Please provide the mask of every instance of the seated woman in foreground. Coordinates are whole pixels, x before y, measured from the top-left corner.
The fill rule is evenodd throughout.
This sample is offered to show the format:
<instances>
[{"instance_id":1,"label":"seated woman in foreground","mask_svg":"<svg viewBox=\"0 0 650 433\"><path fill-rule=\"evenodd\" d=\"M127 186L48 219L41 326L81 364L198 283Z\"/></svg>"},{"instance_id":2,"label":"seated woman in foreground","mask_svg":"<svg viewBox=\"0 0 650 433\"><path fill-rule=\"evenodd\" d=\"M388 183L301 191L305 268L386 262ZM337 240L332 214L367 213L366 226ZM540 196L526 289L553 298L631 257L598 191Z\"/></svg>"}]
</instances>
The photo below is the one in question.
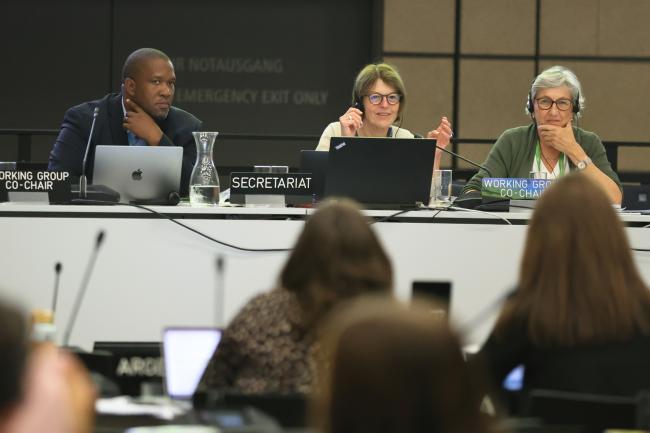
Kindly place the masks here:
<instances>
[{"instance_id":1,"label":"seated woman in foreground","mask_svg":"<svg viewBox=\"0 0 650 433\"><path fill-rule=\"evenodd\" d=\"M436 307L426 303L406 306L390 299L369 299L358 299L334 314L325 329L322 350L323 356L318 375L320 388L315 396L313 409L315 430L324 433L481 433L492 431L490 419L480 411L482 396L481 378L465 364L459 340L450 330L443 319L431 310Z\"/></svg>"},{"instance_id":2,"label":"seated woman in foreground","mask_svg":"<svg viewBox=\"0 0 650 433\"><path fill-rule=\"evenodd\" d=\"M385 63L367 65L361 70L356 78L352 93L352 106L335 122L330 123L325 129L320 139L316 150L329 151L331 137L352 136L377 137L415 138L411 131L401 127L406 106L406 92L404 84L400 75L395 67ZM446 117L442 117L440 124L437 128L427 133L427 138L436 139L438 146L445 148L449 143L452 133L451 125ZM434 170L439 168L441 151L437 148L434 163Z\"/></svg>"},{"instance_id":3,"label":"seated woman in foreground","mask_svg":"<svg viewBox=\"0 0 650 433\"><path fill-rule=\"evenodd\" d=\"M526 111L532 120L532 124L506 130L495 143L483 164L488 170L482 169L469 180L462 193L467 194L481 189L481 179L485 177L504 178L528 178L531 172L545 173L547 179L555 179L565 175L572 171L579 171L599 185L606 194L611 203L620 204L622 199L622 188L618 177L611 167L601 140L596 134L577 127L577 122L584 110L584 96L580 83L574 73L561 66L554 66L543 71L535 79L527 96Z\"/></svg>"},{"instance_id":4,"label":"seated woman in foreground","mask_svg":"<svg viewBox=\"0 0 650 433\"><path fill-rule=\"evenodd\" d=\"M28 323L23 312L0 299L0 433L32 433L36 432L59 433L92 433L95 428L94 422L96 390L86 369L75 356L49 342L30 342Z\"/></svg>"},{"instance_id":5,"label":"seated woman in foreground","mask_svg":"<svg viewBox=\"0 0 650 433\"><path fill-rule=\"evenodd\" d=\"M312 384L314 356L317 347L315 334L322 317L338 302L366 293L389 293L392 287L392 270L389 260L372 228L354 203L348 200L326 202L306 222L302 232L282 271L278 287L272 291L256 296L245 305L224 331L222 340L209 363L197 388L198 393L215 389L246 394L279 393L310 393Z\"/></svg>"},{"instance_id":6,"label":"seated woman in foreground","mask_svg":"<svg viewBox=\"0 0 650 433\"><path fill-rule=\"evenodd\" d=\"M635 265L622 223L602 189L586 176L573 174L559 180L547 189L538 201L530 224L521 266L517 292L506 303L494 329L475 360L487 367L495 383L499 384L516 365L524 364L524 389L550 389L576 392L619 395L632 395L641 390L650 388L650 294Z\"/></svg>"}]
</instances>

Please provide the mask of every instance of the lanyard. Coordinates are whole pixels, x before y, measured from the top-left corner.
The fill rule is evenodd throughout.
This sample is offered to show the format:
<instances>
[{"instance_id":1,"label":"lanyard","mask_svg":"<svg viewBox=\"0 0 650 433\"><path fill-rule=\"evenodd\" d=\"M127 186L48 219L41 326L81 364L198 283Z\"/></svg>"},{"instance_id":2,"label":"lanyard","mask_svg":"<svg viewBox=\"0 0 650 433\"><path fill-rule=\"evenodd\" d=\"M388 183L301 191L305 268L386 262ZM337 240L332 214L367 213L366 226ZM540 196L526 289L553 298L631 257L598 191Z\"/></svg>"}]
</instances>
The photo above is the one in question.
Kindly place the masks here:
<instances>
[{"instance_id":1,"label":"lanyard","mask_svg":"<svg viewBox=\"0 0 650 433\"><path fill-rule=\"evenodd\" d=\"M541 147L538 139L536 146L536 153L535 153L538 172L541 172ZM562 153L560 153L560 157L558 161L559 165L560 177L564 176L565 166L565 155ZM552 168L550 172L554 171Z\"/></svg>"}]
</instances>

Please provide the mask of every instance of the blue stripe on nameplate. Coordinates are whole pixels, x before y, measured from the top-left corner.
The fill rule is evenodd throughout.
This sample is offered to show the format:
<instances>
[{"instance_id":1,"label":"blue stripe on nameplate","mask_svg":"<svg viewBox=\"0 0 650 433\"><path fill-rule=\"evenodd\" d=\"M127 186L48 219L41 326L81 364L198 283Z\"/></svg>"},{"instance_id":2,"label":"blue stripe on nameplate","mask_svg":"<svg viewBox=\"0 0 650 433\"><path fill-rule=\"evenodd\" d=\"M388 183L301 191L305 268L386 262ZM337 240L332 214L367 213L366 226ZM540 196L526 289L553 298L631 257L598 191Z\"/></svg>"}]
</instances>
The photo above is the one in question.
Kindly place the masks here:
<instances>
[{"instance_id":1,"label":"blue stripe on nameplate","mask_svg":"<svg viewBox=\"0 0 650 433\"><path fill-rule=\"evenodd\" d=\"M520 200L533 200L538 198L547 187L551 184L552 180L542 179L516 178L482 178L481 196L488 198L498 198Z\"/></svg>"},{"instance_id":2,"label":"blue stripe on nameplate","mask_svg":"<svg viewBox=\"0 0 650 433\"><path fill-rule=\"evenodd\" d=\"M231 195L243 194L246 195L298 195L302 196L307 195L311 196L312 192L312 175L308 173L231 173L230 191Z\"/></svg>"}]
</instances>

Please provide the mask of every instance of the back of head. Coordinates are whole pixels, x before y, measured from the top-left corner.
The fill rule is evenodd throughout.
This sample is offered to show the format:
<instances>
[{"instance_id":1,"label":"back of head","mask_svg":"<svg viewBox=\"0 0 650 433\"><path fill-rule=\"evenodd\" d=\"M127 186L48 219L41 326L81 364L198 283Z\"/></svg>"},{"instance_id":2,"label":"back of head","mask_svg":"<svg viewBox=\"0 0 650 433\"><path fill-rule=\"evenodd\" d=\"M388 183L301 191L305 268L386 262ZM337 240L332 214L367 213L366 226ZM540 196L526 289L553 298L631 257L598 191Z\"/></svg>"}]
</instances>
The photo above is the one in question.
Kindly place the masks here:
<instances>
[{"instance_id":1,"label":"back of head","mask_svg":"<svg viewBox=\"0 0 650 433\"><path fill-rule=\"evenodd\" d=\"M151 59L157 59L159 58L171 62L170 58L163 52L157 49L151 48L140 48L131 53L126 59L122 69L122 82L127 78L133 78L137 75L137 71L143 61Z\"/></svg>"},{"instance_id":2,"label":"back of head","mask_svg":"<svg viewBox=\"0 0 650 433\"><path fill-rule=\"evenodd\" d=\"M327 312L338 300L349 298L359 294L377 292L387 293L392 287L392 271L390 262L376 235L356 204L349 200L327 201L307 220L296 244L280 276L282 287L295 293L305 313L308 322L314 323Z\"/></svg>"},{"instance_id":3,"label":"back of head","mask_svg":"<svg viewBox=\"0 0 650 433\"><path fill-rule=\"evenodd\" d=\"M477 384L464 361L458 338L450 332L443 320L431 313L432 305L420 303L407 307L393 300L361 298L335 313L328 322L322 347L324 359L320 367L321 393L316 398L314 409L314 423L323 433L421 433L482 432L487 430L486 420L481 416L479 409L482 396L476 388Z\"/></svg>"},{"instance_id":4,"label":"back of head","mask_svg":"<svg viewBox=\"0 0 650 433\"><path fill-rule=\"evenodd\" d=\"M368 64L360 71L355 80L352 93L352 105L361 100L368 94L370 89L375 83L379 79L396 90L401 96L397 119L398 121L402 119L402 115L406 107L406 93L403 81L396 67L386 63L381 63L377 64Z\"/></svg>"},{"instance_id":5,"label":"back of head","mask_svg":"<svg viewBox=\"0 0 650 433\"><path fill-rule=\"evenodd\" d=\"M646 318L650 311L650 296L635 267L623 226L605 194L596 184L582 174L571 174L555 182L540 198L529 226L526 244L521 266L518 292L514 304L520 312L530 320L531 334L537 342L572 343L597 339L623 338L636 330L650 331L650 320Z\"/></svg>"},{"instance_id":6,"label":"back of head","mask_svg":"<svg viewBox=\"0 0 650 433\"><path fill-rule=\"evenodd\" d=\"M27 323L25 318L19 310L0 301L0 419L2 413L10 408L21 398L23 375L27 356L28 346Z\"/></svg>"}]
</instances>

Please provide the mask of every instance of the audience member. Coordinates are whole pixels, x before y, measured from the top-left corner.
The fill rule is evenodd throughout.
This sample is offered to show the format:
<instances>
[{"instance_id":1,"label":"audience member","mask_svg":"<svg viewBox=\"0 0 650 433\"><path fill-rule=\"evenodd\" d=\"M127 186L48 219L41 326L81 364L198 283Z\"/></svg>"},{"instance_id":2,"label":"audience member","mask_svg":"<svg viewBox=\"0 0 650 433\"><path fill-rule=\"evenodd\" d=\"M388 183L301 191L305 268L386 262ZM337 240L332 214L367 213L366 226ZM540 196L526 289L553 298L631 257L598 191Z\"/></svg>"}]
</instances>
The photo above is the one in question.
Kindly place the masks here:
<instances>
[{"instance_id":1,"label":"audience member","mask_svg":"<svg viewBox=\"0 0 650 433\"><path fill-rule=\"evenodd\" d=\"M549 389L578 392L618 395L631 395L642 389L650 389L650 295L636 268L622 224L602 189L587 176L573 174L559 180L546 190L538 202L531 221L520 270L518 289L506 303L493 331L477 357L477 361L485 364L496 384L500 383L515 366L524 364L524 389Z\"/></svg>"},{"instance_id":2,"label":"audience member","mask_svg":"<svg viewBox=\"0 0 650 433\"><path fill-rule=\"evenodd\" d=\"M491 431L490 418L479 410L483 396L480 376L475 376L465 363L458 338L447 326L443 315L433 314L431 304L417 303L407 307L391 299L359 298L333 313L324 332L321 351L322 357L318 377L320 390L316 395L313 408L313 423L318 432L327 433L478 433Z\"/></svg>"},{"instance_id":3,"label":"audience member","mask_svg":"<svg viewBox=\"0 0 650 433\"><path fill-rule=\"evenodd\" d=\"M247 303L226 328L222 340L209 363L196 392L218 389L243 393L310 393L312 384L314 355L317 349L315 332L322 317L335 305L341 301L364 293L375 292L388 293L392 285L392 271L390 262L377 237L355 204L347 200L327 202L307 220L294 248L281 273L279 287L269 292L257 296Z\"/></svg>"},{"instance_id":4,"label":"audience member","mask_svg":"<svg viewBox=\"0 0 650 433\"><path fill-rule=\"evenodd\" d=\"M28 324L26 318L16 309L0 301L0 433L31 433L35 432L58 433L91 433L94 429L94 412L95 390L86 370L74 356L59 349L50 343L28 343Z\"/></svg>"}]
</instances>

